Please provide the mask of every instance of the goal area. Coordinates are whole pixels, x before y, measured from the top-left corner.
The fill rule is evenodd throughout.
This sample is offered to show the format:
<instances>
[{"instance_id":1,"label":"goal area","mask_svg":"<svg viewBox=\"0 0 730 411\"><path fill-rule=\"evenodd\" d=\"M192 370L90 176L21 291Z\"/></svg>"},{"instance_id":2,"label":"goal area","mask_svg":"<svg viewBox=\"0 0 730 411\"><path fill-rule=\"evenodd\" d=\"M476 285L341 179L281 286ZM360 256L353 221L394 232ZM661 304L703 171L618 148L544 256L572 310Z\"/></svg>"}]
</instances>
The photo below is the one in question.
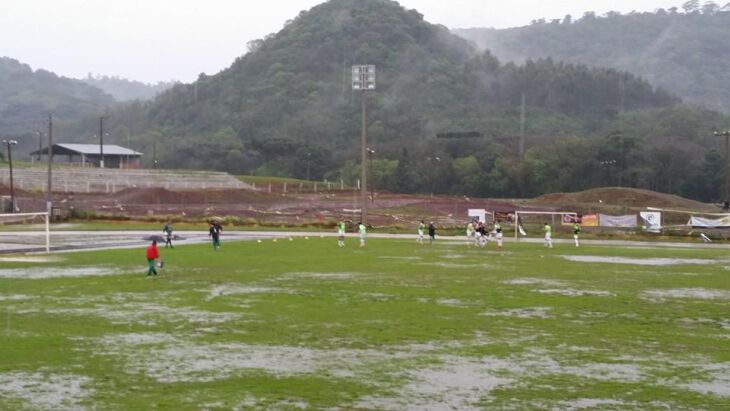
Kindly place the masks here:
<instances>
[{"instance_id":1,"label":"goal area","mask_svg":"<svg viewBox=\"0 0 730 411\"><path fill-rule=\"evenodd\" d=\"M542 236L544 223L549 223L555 232L561 225L572 226L578 219L578 213L574 212L564 212L526 211L516 211L514 221L515 240L519 240L520 235L524 237L537 236Z\"/></svg>"},{"instance_id":2,"label":"goal area","mask_svg":"<svg viewBox=\"0 0 730 411\"><path fill-rule=\"evenodd\" d=\"M38 252L45 251L46 253L50 252L50 222L48 212L39 212L37 213L22 213L0 214L0 253L13 253Z\"/></svg>"}]
</instances>

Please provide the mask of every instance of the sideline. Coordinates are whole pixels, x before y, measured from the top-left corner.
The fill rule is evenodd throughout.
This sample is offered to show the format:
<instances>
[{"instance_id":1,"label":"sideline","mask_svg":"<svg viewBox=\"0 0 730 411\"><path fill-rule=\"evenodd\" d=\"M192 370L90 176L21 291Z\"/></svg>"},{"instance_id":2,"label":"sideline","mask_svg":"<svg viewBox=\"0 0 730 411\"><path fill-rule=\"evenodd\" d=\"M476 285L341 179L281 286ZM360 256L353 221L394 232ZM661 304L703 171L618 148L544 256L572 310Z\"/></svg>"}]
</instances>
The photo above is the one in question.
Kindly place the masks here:
<instances>
[{"instance_id":1,"label":"sideline","mask_svg":"<svg viewBox=\"0 0 730 411\"><path fill-rule=\"evenodd\" d=\"M130 248L142 247L149 242L141 239L154 233L147 231L95 231L51 231L51 253ZM678 242L652 241L604 240L587 239L580 242L585 245L596 246L607 246L694 249L730 249L730 244L713 244ZM245 241L309 237L334 238L338 234L331 232L313 231L305 232L258 231L224 231L222 237L226 241ZM44 233L32 231L26 232L0 233L0 254L42 253L46 250L39 244L19 244L12 239L20 237L27 240L32 240L36 237L43 237ZM205 243L209 241L206 231L176 231L175 234L185 238L174 242L181 245ZM418 235L413 234L387 234L371 233L367 237L377 239L393 239L415 241ZM509 238L504 239L506 244L518 242L533 244L541 244L544 240L538 237L516 240ZM437 241L452 243L465 242L464 236L437 236ZM553 239L554 244L573 244L573 239ZM356 234L348 232L348 237L355 238Z\"/></svg>"}]
</instances>

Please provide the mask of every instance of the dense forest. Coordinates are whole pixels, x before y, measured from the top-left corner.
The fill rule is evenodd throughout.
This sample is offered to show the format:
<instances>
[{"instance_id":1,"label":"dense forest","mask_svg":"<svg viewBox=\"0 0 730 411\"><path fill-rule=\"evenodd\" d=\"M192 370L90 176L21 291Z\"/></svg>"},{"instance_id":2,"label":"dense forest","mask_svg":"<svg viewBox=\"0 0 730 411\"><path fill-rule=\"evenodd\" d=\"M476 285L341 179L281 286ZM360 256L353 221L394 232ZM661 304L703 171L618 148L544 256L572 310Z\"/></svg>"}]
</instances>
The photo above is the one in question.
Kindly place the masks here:
<instances>
[{"instance_id":1,"label":"dense forest","mask_svg":"<svg viewBox=\"0 0 730 411\"><path fill-rule=\"evenodd\" d=\"M367 93L369 146L376 152L371 159L371 180L376 188L404 192L432 192L494 197L527 197L555 191L573 191L598 186L622 185L647 188L709 201L721 200L723 168L722 141L711 132L729 126L730 118L712 109L683 104L680 98L629 72L561 61L554 58L528 59L521 63L503 62L489 52L480 52L443 26L427 23L419 13L387 0L332 0L301 13L278 32L248 44L248 52L216 75L201 75L193 84L177 84L150 102L135 101L104 112L110 141L145 152L144 162L151 166L153 145L161 167L225 170L229 172L345 181L354 185L359 173L360 95L350 90L352 64L377 65L377 90ZM91 117L72 126L59 127L58 134L65 141L88 141L98 128L98 118Z\"/></svg>"},{"instance_id":2,"label":"dense forest","mask_svg":"<svg viewBox=\"0 0 730 411\"><path fill-rule=\"evenodd\" d=\"M556 60L588 64L598 67L610 67L631 72L682 97L685 101L730 112L730 43L730 2L723 6L711 1L703 2L692 0L684 3L678 8L659 9L653 12L621 14L612 11L600 17L589 11L579 18L568 15L560 19L534 21L529 26L499 30L482 28L454 30L456 34L472 41L481 48L490 50L499 58L506 61L522 62L531 59L551 57Z\"/></svg>"},{"instance_id":3,"label":"dense forest","mask_svg":"<svg viewBox=\"0 0 730 411\"><path fill-rule=\"evenodd\" d=\"M138 81L130 80L116 76L94 75L90 74L81 81L98 88L110 95L118 102L126 102L134 100L153 100L157 95L173 86L176 82L160 82L153 84L149 84Z\"/></svg>"},{"instance_id":4,"label":"dense forest","mask_svg":"<svg viewBox=\"0 0 730 411\"><path fill-rule=\"evenodd\" d=\"M44 70L34 70L29 66L10 58L0 57L0 136L20 136L34 133L38 130L45 128L44 119L52 112L57 120L71 122L78 121L90 115L100 112L114 104L114 99L97 88L77 80L66 78Z\"/></svg>"}]
</instances>

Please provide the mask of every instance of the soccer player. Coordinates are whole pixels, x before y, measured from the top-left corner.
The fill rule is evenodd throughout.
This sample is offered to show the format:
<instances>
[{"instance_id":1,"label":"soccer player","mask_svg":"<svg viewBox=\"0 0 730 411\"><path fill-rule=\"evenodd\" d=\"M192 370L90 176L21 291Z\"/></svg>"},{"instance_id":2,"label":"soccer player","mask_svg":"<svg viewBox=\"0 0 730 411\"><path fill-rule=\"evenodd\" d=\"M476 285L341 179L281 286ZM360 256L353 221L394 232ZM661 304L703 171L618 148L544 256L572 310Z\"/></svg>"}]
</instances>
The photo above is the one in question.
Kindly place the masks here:
<instances>
[{"instance_id":1,"label":"soccer player","mask_svg":"<svg viewBox=\"0 0 730 411\"><path fill-rule=\"evenodd\" d=\"M418 227L418 238L417 243L422 244L423 244L424 238L424 234L426 226L423 220L421 220Z\"/></svg>"},{"instance_id":2,"label":"soccer player","mask_svg":"<svg viewBox=\"0 0 730 411\"><path fill-rule=\"evenodd\" d=\"M480 248L484 248L486 246L487 240L487 234L485 225L481 222L479 222L476 231L477 243Z\"/></svg>"},{"instance_id":3,"label":"soccer player","mask_svg":"<svg viewBox=\"0 0 730 411\"><path fill-rule=\"evenodd\" d=\"M494 227L495 235L497 243L497 247L498 249L502 249L503 243L503 232L502 227L499 221L495 221Z\"/></svg>"},{"instance_id":4,"label":"soccer player","mask_svg":"<svg viewBox=\"0 0 730 411\"><path fill-rule=\"evenodd\" d=\"M467 225L466 229L467 245L468 246L470 246L472 242L476 241L475 240L474 235L475 237L475 229L472 221L470 221Z\"/></svg>"},{"instance_id":5,"label":"soccer player","mask_svg":"<svg viewBox=\"0 0 730 411\"><path fill-rule=\"evenodd\" d=\"M366 226L361 222L359 222L358 228L360 239L360 248L365 247L365 242L366 238L367 230Z\"/></svg>"},{"instance_id":6,"label":"soccer player","mask_svg":"<svg viewBox=\"0 0 730 411\"><path fill-rule=\"evenodd\" d=\"M163 233L165 233L165 248L169 248L167 247L174 248L172 243L173 235L173 229L171 221L168 221L165 225L163 229Z\"/></svg>"},{"instance_id":7,"label":"soccer player","mask_svg":"<svg viewBox=\"0 0 730 411\"><path fill-rule=\"evenodd\" d=\"M159 251L157 247L157 241L152 241L151 245L147 248L146 252L146 256L148 263L148 269L147 276L156 276L157 274L156 265L156 261L159 257Z\"/></svg>"},{"instance_id":8,"label":"soccer player","mask_svg":"<svg viewBox=\"0 0 730 411\"><path fill-rule=\"evenodd\" d=\"M581 232L581 228L579 224L576 222L575 221L574 228L574 234L575 246L578 247L579 247L579 236Z\"/></svg>"},{"instance_id":9,"label":"soccer player","mask_svg":"<svg viewBox=\"0 0 730 411\"><path fill-rule=\"evenodd\" d=\"M221 246L220 241L220 234L222 230L221 225L217 222L211 222L209 230L209 237L212 238L212 243L214 250L218 250Z\"/></svg>"},{"instance_id":10,"label":"soccer player","mask_svg":"<svg viewBox=\"0 0 730 411\"><path fill-rule=\"evenodd\" d=\"M433 222L430 222L428 228L430 240L430 246L435 240L436 230L435 226Z\"/></svg>"},{"instance_id":11,"label":"soccer player","mask_svg":"<svg viewBox=\"0 0 730 411\"><path fill-rule=\"evenodd\" d=\"M545 247L552 248L553 248L553 245L551 235L552 231L552 227L546 222L544 225L545 241Z\"/></svg>"},{"instance_id":12,"label":"soccer player","mask_svg":"<svg viewBox=\"0 0 730 411\"><path fill-rule=\"evenodd\" d=\"M338 245L340 248L345 247L345 240L346 226L343 220L340 219L337 226L338 236Z\"/></svg>"}]
</instances>

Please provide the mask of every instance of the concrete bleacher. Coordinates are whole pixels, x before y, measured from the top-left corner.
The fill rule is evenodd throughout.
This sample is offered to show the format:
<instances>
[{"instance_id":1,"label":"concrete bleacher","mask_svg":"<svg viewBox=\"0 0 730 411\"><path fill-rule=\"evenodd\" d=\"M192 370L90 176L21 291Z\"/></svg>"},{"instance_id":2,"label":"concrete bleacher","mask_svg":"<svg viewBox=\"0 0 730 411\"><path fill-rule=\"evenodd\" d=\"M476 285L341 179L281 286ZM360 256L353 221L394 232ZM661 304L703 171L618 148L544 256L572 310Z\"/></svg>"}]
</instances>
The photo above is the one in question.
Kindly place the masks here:
<instances>
[{"instance_id":1,"label":"concrete bleacher","mask_svg":"<svg viewBox=\"0 0 730 411\"><path fill-rule=\"evenodd\" d=\"M256 189L249 184L243 182L231 175L223 172L183 171L136 169L107 169L60 166L54 165L52 187L54 192L112 193L129 188L161 188L178 191L216 189ZM45 191L47 183L47 169L43 167L23 167L13 169L13 178L15 187L22 190L33 191ZM9 169L0 169L0 184L9 185Z\"/></svg>"}]
</instances>

